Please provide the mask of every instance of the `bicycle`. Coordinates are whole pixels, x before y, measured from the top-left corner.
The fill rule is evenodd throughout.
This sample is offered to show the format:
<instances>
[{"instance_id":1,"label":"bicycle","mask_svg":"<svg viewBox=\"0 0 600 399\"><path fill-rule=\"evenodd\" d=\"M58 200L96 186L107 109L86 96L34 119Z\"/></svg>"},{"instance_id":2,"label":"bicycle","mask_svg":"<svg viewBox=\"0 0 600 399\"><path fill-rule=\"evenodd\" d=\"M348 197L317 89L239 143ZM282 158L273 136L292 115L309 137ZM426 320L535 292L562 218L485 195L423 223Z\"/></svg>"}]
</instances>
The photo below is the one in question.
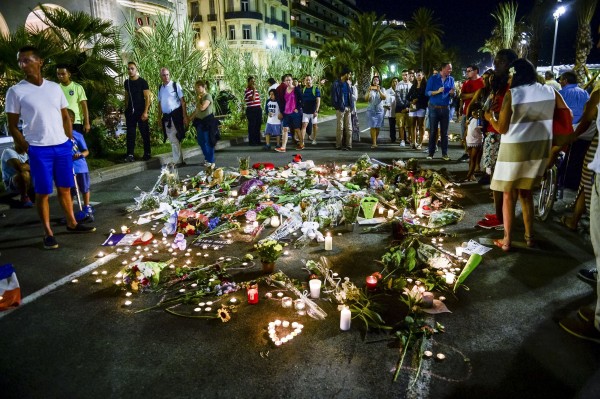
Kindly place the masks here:
<instances>
[{"instance_id":1,"label":"bicycle","mask_svg":"<svg viewBox=\"0 0 600 399\"><path fill-rule=\"evenodd\" d=\"M563 151L559 151L555 158L553 165L546 170L542 180L538 197L535 203L535 217L541 221L546 221L550 214L556 199L562 199L562 190L564 186L564 180L566 173L566 166L568 166L568 155Z\"/></svg>"}]
</instances>

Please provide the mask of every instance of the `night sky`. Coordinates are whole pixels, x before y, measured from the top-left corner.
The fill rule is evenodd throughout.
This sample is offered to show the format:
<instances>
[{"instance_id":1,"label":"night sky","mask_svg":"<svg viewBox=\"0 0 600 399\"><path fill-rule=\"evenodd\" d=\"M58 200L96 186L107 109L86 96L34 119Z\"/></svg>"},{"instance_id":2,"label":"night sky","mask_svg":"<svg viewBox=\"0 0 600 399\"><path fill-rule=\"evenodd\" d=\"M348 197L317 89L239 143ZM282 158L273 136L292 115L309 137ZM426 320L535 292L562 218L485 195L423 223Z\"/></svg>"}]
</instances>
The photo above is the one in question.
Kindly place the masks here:
<instances>
[{"instance_id":1,"label":"night sky","mask_svg":"<svg viewBox=\"0 0 600 399\"><path fill-rule=\"evenodd\" d=\"M477 63L481 66L490 64L490 56L476 51L483 45L485 38L489 37L496 22L490 14L495 11L499 2L490 0L467 1L461 0L357 0L357 6L364 11L374 11L379 15L386 15L388 19L410 20L415 10L421 7L426 7L433 10L433 15L442 26L443 33L442 42L445 46L457 48L463 65L470 63ZM561 4L567 7L567 11L559 20L557 46L555 60L555 65L566 64L573 64L575 52L573 44L577 28L577 20L574 10L568 6L573 1L563 1ZM551 64L552 49L554 34L554 18L549 14L547 27L543 35L539 66ZM527 14L532 8L534 0L518 0L517 19ZM598 26L600 22L600 5L596 10L595 17L592 23L592 35L595 45L598 41ZM588 59L588 63L600 63L600 50L594 47Z\"/></svg>"}]
</instances>

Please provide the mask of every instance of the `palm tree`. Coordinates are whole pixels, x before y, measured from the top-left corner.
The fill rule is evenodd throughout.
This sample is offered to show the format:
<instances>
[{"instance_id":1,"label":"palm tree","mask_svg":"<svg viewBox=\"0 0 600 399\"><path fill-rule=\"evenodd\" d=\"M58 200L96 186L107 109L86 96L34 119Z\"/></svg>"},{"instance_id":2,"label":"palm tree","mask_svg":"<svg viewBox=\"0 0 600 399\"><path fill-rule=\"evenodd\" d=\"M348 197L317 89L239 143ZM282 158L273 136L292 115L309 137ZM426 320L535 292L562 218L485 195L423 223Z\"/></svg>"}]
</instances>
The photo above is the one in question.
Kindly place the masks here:
<instances>
[{"instance_id":1,"label":"palm tree","mask_svg":"<svg viewBox=\"0 0 600 399\"><path fill-rule=\"evenodd\" d=\"M383 65L393 57L393 52L396 45L398 36L396 31L387 25L383 23L383 17L377 17L375 13L368 13L357 16L359 17L351 22L345 35L345 37L348 41L357 45L357 53L358 57L355 70L357 76L359 91L359 95L362 95L368 88L372 70L380 71Z\"/></svg>"},{"instance_id":2,"label":"palm tree","mask_svg":"<svg viewBox=\"0 0 600 399\"><path fill-rule=\"evenodd\" d=\"M419 8L414 13L411 20L407 22L407 28L410 34L418 41L419 45L421 64L421 69L425 70L424 65L425 52L427 48L430 48L441 43L440 37L444 34L440 24L437 23L437 19L434 19L433 15L433 11L427 8Z\"/></svg>"},{"instance_id":3,"label":"palm tree","mask_svg":"<svg viewBox=\"0 0 600 399\"><path fill-rule=\"evenodd\" d=\"M510 2L508 3L500 3L495 12L490 15L497 21L498 36L499 34L501 48L512 48L515 37L516 17L518 5L514 3Z\"/></svg>"},{"instance_id":4,"label":"palm tree","mask_svg":"<svg viewBox=\"0 0 600 399\"><path fill-rule=\"evenodd\" d=\"M355 71L358 65L357 62L359 58L359 51L358 44L350 41L344 38L337 40L327 40L319 53L317 58L324 63L329 65L333 77L336 78L336 75L346 66Z\"/></svg>"},{"instance_id":5,"label":"palm tree","mask_svg":"<svg viewBox=\"0 0 600 399\"><path fill-rule=\"evenodd\" d=\"M593 43L591 33L591 21L594 15L598 0L580 0L576 2L576 11L578 23L578 28L576 36L575 50L575 61L574 70L578 76L580 84L584 84L588 77L586 73L586 64L587 58L593 46Z\"/></svg>"},{"instance_id":6,"label":"palm tree","mask_svg":"<svg viewBox=\"0 0 600 399\"><path fill-rule=\"evenodd\" d=\"M528 53L529 60L536 66L538 62L542 35L547 23L549 17L552 13L552 8L556 5L556 1L552 0L536 0L531 12L527 18L527 24L529 28L530 34Z\"/></svg>"}]
</instances>

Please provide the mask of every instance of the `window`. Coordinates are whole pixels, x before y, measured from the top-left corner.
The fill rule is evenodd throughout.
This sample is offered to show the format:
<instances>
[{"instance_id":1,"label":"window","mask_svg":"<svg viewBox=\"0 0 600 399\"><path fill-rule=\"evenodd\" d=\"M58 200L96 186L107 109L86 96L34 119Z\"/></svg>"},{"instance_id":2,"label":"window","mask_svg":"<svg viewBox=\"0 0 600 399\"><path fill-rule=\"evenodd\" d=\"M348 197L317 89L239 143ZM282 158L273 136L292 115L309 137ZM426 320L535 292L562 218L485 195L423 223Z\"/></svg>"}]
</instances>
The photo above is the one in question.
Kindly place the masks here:
<instances>
[{"instance_id":1,"label":"window","mask_svg":"<svg viewBox=\"0 0 600 399\"><path fill-rule=\"evenodd\" d=\"M275 8L276 7L272 6L270 8L270 14L271 18L276 18L276 13Z\"/></svg>"},{"instance_id":2,"label":"window","mask_svg":"<svg viewBox=\"0 0 600 399\"><path fill-rule=\"evenodd\" d=\"M261 28L260 30L259 26L256 26L256 40L261 40Z\"/></svg>"},{"instance_id":3,"label":"window","mask_svg":"<svg viewBox=\"0 0 600 399\"><path fill-rule=\"evenodd\" d=\"M227 0L227 11L229 12L233 12L234 10L234 0Z\"/></svg>"},{"instance_id":4,"label":"window","mask_svg":"<svg viewBox=\"0 0 600 399\"><path fill-rule=\"evenodd\" d=\"M249 1L247 0L241 0L241 11L249 11Z\"/></svg>"},{"instance_id":5,"label":"window","mask_svg":"<svg viewBox=\"0 0 600 399\"><path fill-rule=\"evenodd\" d=\"M282 10L281 12L282 20L283 22L287 22L287 12Z\"/></svg>"},{"instance_id":6,"label":"window","mask_svg":"<svg viewBox=\"0 0 600 399\"><path fill-rule=\"evenodd\" d=\"M229 40L235 40L236 36L235 27L234 25L229 25L228 32L229 30L229 37L228 35Z\"/></svg>"},{"instance_id":7,"label":"window","mask_svg":"<svg viewBox=\"0 0 600 399\"><path fill-rule=\"evenodd\" d=\"M216 14L215 7L215 0L209 0L209 14L213 14L212 15Z\"/></svg>"},{"instance_id":8,"label":"window","mask_svg":"<svg viewBox=\"0 0 600 399\"><path fill-rule=\"evenodd\" d=\"M196 1L192 1L194 2L190 2L191 9L191 13L190 15L192 19L193 20L194 20L198 17L199 13L199 3Z\"/></svg>"},{"instance_id":9,"label":"window","mask_svg":"<svg viewBox=\"0 0 600 399\"><path fill-rule=\"evenodd\" d=\"M242 26L243 38L244 40L248 40L252 39L251 36L251 26L249 25L244 25Z\"/></svg>"},{"instance_id":10,"label":"window","mask_svg":"<svg viewBox=\"0 0 600 399\"><path fill-rule=\"evenodd\" d=\"M213 42L216 42L217 36L217 30L216 26L212 26L211 29L211 38Z\"/></svg>"},{"instance_id":11,"label":"window","mask_svg":"<svg viewBox=\"0 0 600 399\"><path fill-rule=\"evenodd\" d=\"M282 45L285 50L287 47L287 35L285 34L283 34L282 39Z\"/></svg>"}]
</instances>

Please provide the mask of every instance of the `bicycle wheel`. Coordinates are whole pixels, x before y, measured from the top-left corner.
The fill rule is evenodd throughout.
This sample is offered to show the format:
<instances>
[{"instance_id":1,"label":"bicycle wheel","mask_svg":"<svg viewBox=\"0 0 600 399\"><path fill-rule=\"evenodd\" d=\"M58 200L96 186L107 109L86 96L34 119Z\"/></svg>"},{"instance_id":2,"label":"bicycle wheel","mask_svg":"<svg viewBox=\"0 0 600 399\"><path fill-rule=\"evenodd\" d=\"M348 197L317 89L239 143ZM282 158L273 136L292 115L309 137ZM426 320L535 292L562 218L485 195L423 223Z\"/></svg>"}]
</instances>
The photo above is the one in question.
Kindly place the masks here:
<instances>
[{"instance_id":1,"label":"bicycle wheel","mask_svg":"<svg viewBox=\"0 0 600 399\"><path fill-rule=\"evenodd\" d=\"M538 199L537 198L536 217L537 218L542 221L546 221L552 209L555 199L557 187L557 168L554 166L547 170L542 181Z\"/></svg>"}]
</instances>

